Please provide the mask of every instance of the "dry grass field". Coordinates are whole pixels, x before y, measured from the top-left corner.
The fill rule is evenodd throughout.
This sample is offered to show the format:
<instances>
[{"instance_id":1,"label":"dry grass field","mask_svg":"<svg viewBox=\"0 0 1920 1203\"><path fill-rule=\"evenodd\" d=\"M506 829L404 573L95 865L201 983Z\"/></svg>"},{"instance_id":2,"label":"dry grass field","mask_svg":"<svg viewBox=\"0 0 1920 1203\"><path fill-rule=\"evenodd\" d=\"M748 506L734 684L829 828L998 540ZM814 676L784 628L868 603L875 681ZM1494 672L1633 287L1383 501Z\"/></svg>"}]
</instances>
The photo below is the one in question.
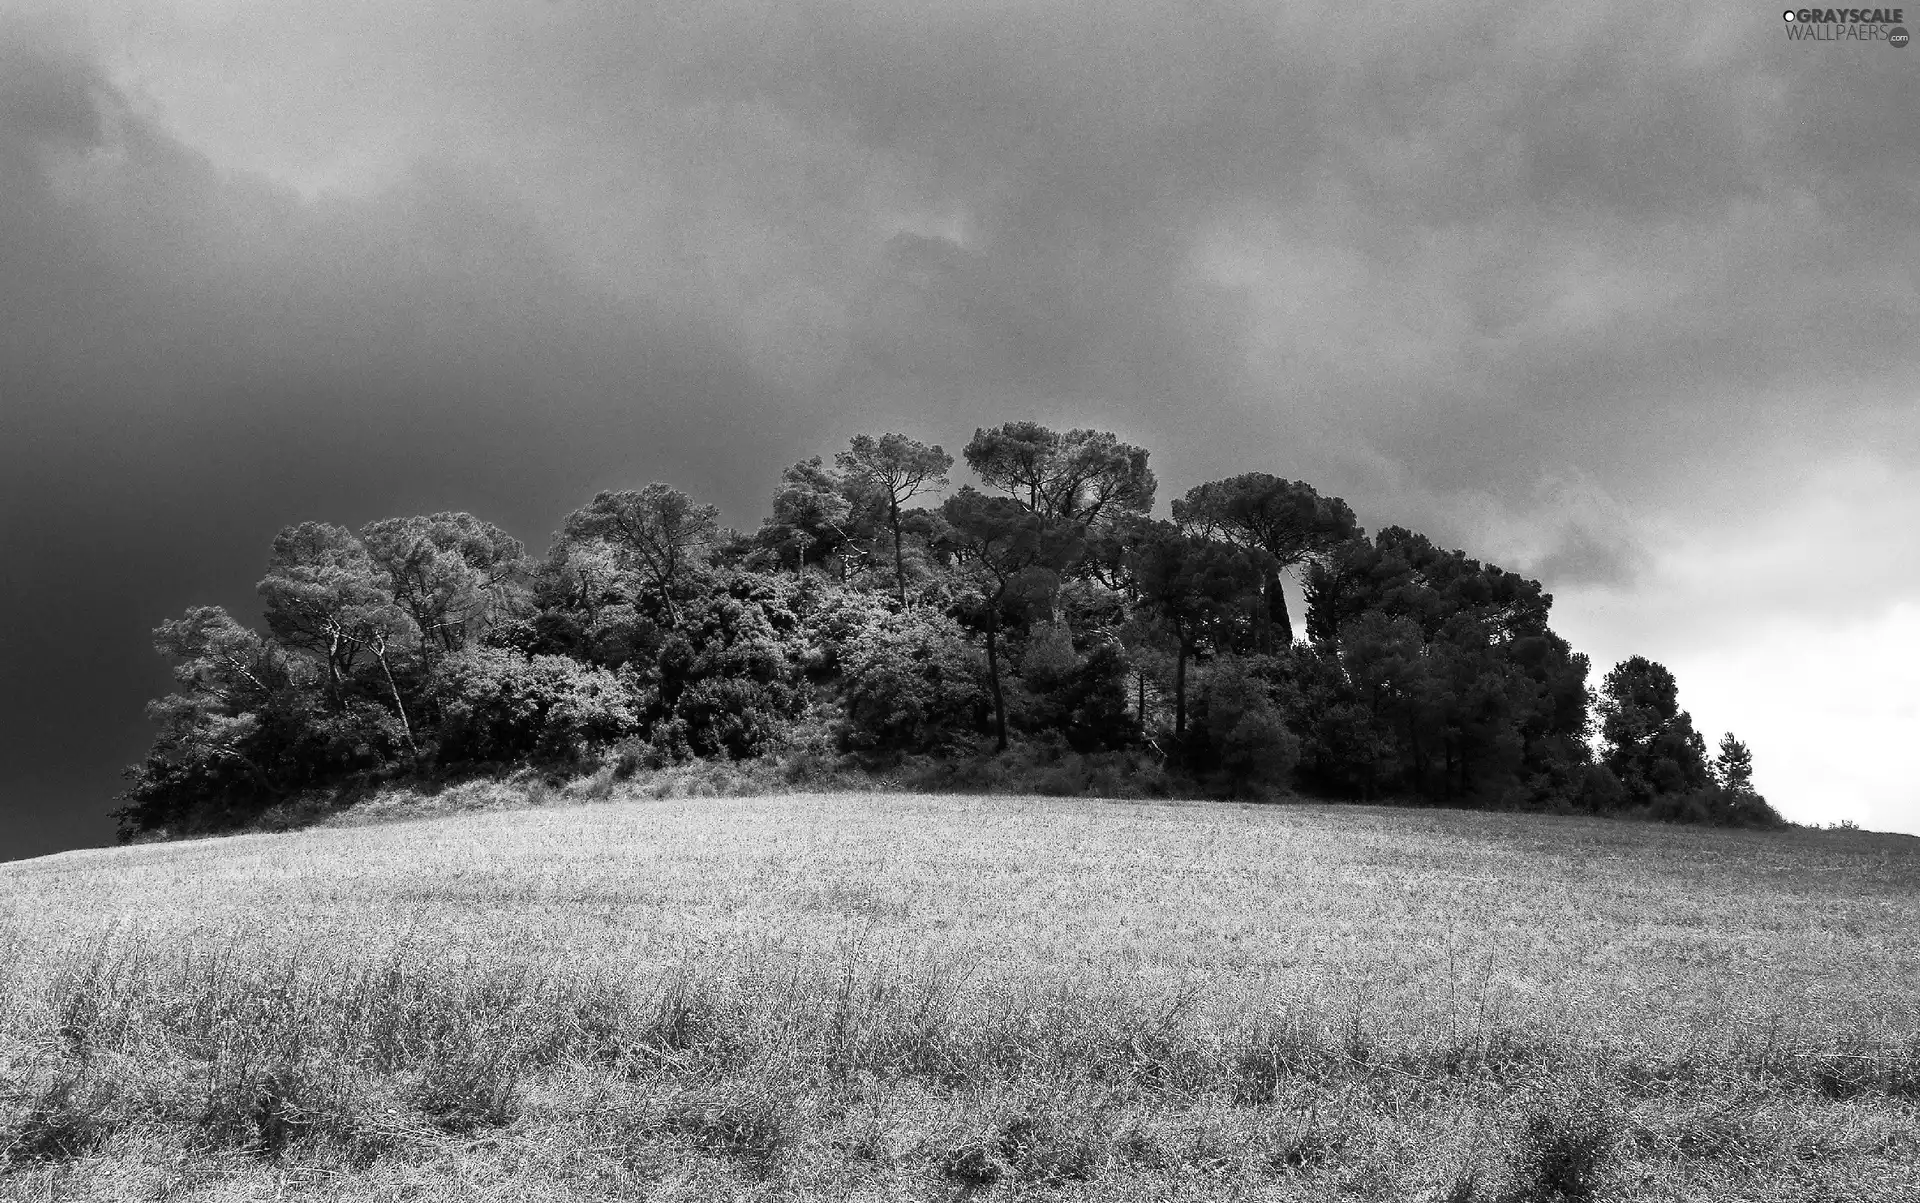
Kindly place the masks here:
<instances>
[{"instance_id":1,"label":"dry grass field","mask_svg":"<svg viewBox=\"0 0 1920 1203\"><path fill-rule=\"evenodd\" d=\"M380 802L305 831L64 854L0 867L0 1197L14 1199L1359 1199L1451 1201L1920 1199L1920 840L1847 832L1747 833L1456 811L869 794L584 800L561 793L525 805L376 823Z\"/></svg>"}]
</instances>

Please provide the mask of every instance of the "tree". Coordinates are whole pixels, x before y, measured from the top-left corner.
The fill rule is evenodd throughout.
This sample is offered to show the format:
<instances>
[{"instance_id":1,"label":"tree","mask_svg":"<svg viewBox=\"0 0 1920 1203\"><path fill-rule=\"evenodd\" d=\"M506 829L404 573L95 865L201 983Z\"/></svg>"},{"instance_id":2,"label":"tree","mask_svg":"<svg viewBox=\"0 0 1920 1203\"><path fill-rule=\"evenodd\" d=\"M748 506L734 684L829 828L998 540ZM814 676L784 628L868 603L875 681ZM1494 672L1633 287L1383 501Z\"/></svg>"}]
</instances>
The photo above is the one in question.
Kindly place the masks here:
<instances>
[{"instance_id":1,"label":"tree","mask_svg":"<svg viewBox=\"0 0 1920 1203\"><path fill-rule=\"evenodd\" d=\"M346 685L362 652L370 655L379 668L411 753L420 754L415 732L394 668L396 659L407 650L410 620L394 598L389 577L352 533L332 524L310 522L283 529L275 539L267 576L257 586L264 599L269 629L286 643L318 656L327 667L330 697L337 709L346 706Z\"/></svg>"},{"instance_id":2,"label":"tree","mask_svg":"<svg viewBox=\"0 0 1920 1203\"><path fill-rule=\"evenodd\" d=\"M638 572L672 618L676 612L674 593L701 563L705 552L719 535L717 507L697 503L685 493L657 481L640 490L602 491L588 505L568 515L561 533L563 540L603 543L617 550L625 563Z\"/></svg>"},{"instance_id":3,"label":"tree","mask_svg":"<svg viewBox=\"0 0 1920 1203\"><path fill-rule=\"evenodd\" d=\"M1694 729L1690 715L1677 707L1677 683L1669 670L1657 663L1636 655L1616 665L1604 679L1599 707L1602 718L1601 733L1606 745L1602 760L1619 780L1631 805L1648 807L1661 797L1683 794L1702 789L1710 780L1704 741Z\"/></svg>"},{"instance_id":4,"label":"tree","mask_svg":"<svg viewBox=\"0 0 1920 1203\"><path fill-rule=\"evenodd\" d=\"M1055 521L1075 523L1084 528L1094 526L1102 517L1121 512L1143 514L1151 510L1156 484L1145 450L1119 441L1112 433L1077 428L1062 434L1033 422L1013 422L991 430L979 429L963 452L968 464L986 484L1010 494L1030 511Z\"/></svg>"},{"instance_id":5,"label":"tree","mask_svg":"<svg viewBox=\"0 0 1920 1203\"><path fill-rule=\"evenodd\" d=\"M463 512L445 512L423 517L393 518L369 523L360 530L360 539L372 561L384 572L392 597L414 621L423 654L452 652L476 642L516 607L528 575L523 545L496 526Z\"/></svg>"},{"instance_id":6,"label":"tree","mask_svg":"<svg viewBox=\"0 0 1920 1203\"><path fill-rule=\"evenodd\" d=\"M1169 630L1175 644L1175 737L1184 737L1186 725L1186 665L1204 639L1244 610L1244 599L1259 581L1258 563L1243 549L1220 542L1188 535L1170 523L1156 522L1145 528L1145 535L1131 549L1131 573L1142 605Z\"/></svg>"},{"instance_id":7,"label":"tree","mask_svg":"<svg viewBox=\"0 0 1920 1203\"><path fill-rule=\"evenodd\" d=\"M1281 573L1307 560L1321 558L1346 541L1358 538L1361 531L1350 508L1340 498L1322 497L1310 485L1255 472L1197 485L1171 506L1175 521L1198 534L1226 540L1266 554L1270 561L1262 580L1269 626L1280 633L1282 645L1292 643L1293 632L1282 586Z\"/></svg>"},{"instance_id":8,"label":"tree","mask_svg":"<svg viewBox=\"0 0 1920 1203\"><path fill-rule=\"evenodd\" d=\"M296 675L284 653L253 631L239 624L220 606L191 608L182 618L164 623L154 631L154 649L175 661L173 676L184 689L152 704L148 713L163 725L161 744L176 763L224 762L240 768L263 793L284 792L272 773L273 761L258 745L267 714L284 706Z\"/></svg>"},{"instance_id":9,"label":"tree","mask_svg":"<svg viewBox=\"0 0 1920 1203\"><path fill-rule=\"evenodd\" d=\"M1081 542L1075 533L1052 524L1010 498L987 496L966 485L942 505L939 514L946 524L939 537L942 546L980 590L986 636L988 671L998 751L1007 749L1006 710L999 663L999 636L1002 607L1022 589L1048 590L1079 553Z\"/></svg>"},{"instance_id":10,"label":"tree","mask_svg":"<svg viewBox=\"0 0 1920 1203\"><path fill-rule=\"evenodd\" d=\"M350 699L342 708L318 707L316 664L237 622L221 607L203 605L155 629L154 649L172 660L176 691L149 704L148 713L159 727L144 763L127 770L126 806L116 812L123 839L144 831L167 830L177 833L238 822L300 788L326 784L391 752L401 737L391 713L373 703Z\"/></svg>"},{"instance_id":11,"label":"tree","mask_svg":"<svg viewBox=\"0 0 1920 1203\"><path fill-rule=\"evenodd\" d=\"M1718 746L1718 754L1710 767L1711 785L1704 791L1709 820L1720 825L1772 829L1783 827L1787 823L1754 787L1752 755L1747 745L1729 732L1723 735Z\"/></svg>"},{"instance_id":12,"label":"tree","mask_svg":"<svg viewBox=\"0 0 1920 1203\"><path fill-rule=\"evenodd\" d=\"M1315 641L1334 641L1342 625L1374 609L1415 620L1428 640L1436 638L1451 618L1462 612L1487 628L1491 638L1505 640L1545 633L1552 600L1538 582L1434 544L1424 536L1395 525L1379 531L1371 541L1358 538L1345 541L1309 561L1306 584L1308 606L1307 633Z\"/></svg>"},{"instance_id":13,"label":"tree","mask_svg":"<svg viewBox=\"0 0 1920 1203\"><path fill-rule=\"evenodd\" d=\"M391 595L375 582L375 568L363 545L344 527L311 521L282 529L275 538L267 576L256 586L263 597L268 628L283 644L315 655L326 668L329 698L338 706L343 698L343 683L353 674L361 645L348 635L358 615L391 603Z\"/></svg>"},{"instance_id":14,"label":"tree","mask_svg":"<svg viewBox=\"0 0 1920 1203\"><path fill-rule=\"evenodd\" d=\"M1376 609L1349 622L1339 634L1339 662L1356 697L1379 732L1391 734L1375 746L1378 763L1368 766L1362 775L1370 781L1385 777L1389 780L1409 771L1417 788L1437 737L1433 720L1433 698L1436 691L1420 628L1407 617L1392 617Z\"/></svg>"},{"instance_id":15,"label":"tree","mask_svg":"<svg viewBox=\"0 0 1920 1203\"><path fill-rule=\"evenodd\" d=\"M1580 791L1591 756L1586 740L1589 728L1588 663L1547 626L1551 600L1539 583L1439 546L1405 528L1389 527L1369 540L1350 539L1309 560L1307 630L1319 653L1338 655L1355 695L1380 724L1380 740L1354 738L1351 722L1338 741L1314 745L1309 728L1299 729L1310 750L1310 772L1328 781L1346 780L1368 791L1378 784L1448 800L1467 798L1484 805L1560 806ZM1378 694L1384 678L1368 675L1402 661L1419 667L1418 688L1398 686ZM1334 743L1356 753L1373 749L1382 757L1372 766L1342 766ZM1312 705L1337 708L1350 702L1338 689L1316 694Z\"/></svg>"},{"instance_id":16,"label":"tree","mask_svg":"<svg viewBox=\"0 0 1920 1203\"><path fill-rule=\"evenodd\" d=\"M1729 732L1723 735L1718 746L1718 753L1711 768L1712 777L1720 787L1735 795L1750 795L1754 793L1752 778L1753 769L1751 752L1747 745Z\"/></svg>"},{"instance_id":17,"label":"tree","mask_svg":"<svg viewBox=\"0 0 1920 1203\"><path fill-rule=\"evenodd\" d=\"M848 450L836 454L836 463L850 481L863 483L872 489L885 506L885 520L892 537L898 602L906 606L906 576L903 550L902 505L921 492L944 488L953 459L937 445L928 446L899 433L885 433L877 439L870 435L855 435Z\"/></svg>"},{"instance_id":18,"label":"tree","mask_svg":"<svg viewBox=\"0 0 1920 1203\"><path fill-rule=\"evenodd\" d=\"M1299 744L1274 706L1265 681L1249 670L1247 661L1227 655L1216 660L1202 682L1196 701L1195 728L1203 740L1201 767L1210 771L1235 794L1263 792L1270 787L1284 786L1299 758Z\"/></svg>"},{"instance_id":19,"label":"tree","mask_svg":"<svg viewBox=\"0 0 1920 1203\"><path fill-rule=\"evenodd\" d=\"M772 502L772 513L754 539L761 547L771 551L781 565L791 564L797 569L839 558L843 584L847 576L847 562L874 533L880 520L878 497L864 479L851 479L814 456L784 469Z\"/></svg>"},{"instance_id":20,"label":"tree","mask_svg":"<svg viewBox=\"0 0 1920 1203\"><path fill-rule=\"evenodd\" d=\"M1515 709L1514 721L1522 742L1522 765L1529 774L1530 804L1554 810L1564 803L1578 805L1582 791L1594 797L1591 771L1597 769L1590 740L1592 729L1592 694L1588 684L1591 661L1555 632L1548 630L1532 635L1520 635L1502 645L1503 658L1518 671L1524 702Z\"/></svg>"}]
</instances>

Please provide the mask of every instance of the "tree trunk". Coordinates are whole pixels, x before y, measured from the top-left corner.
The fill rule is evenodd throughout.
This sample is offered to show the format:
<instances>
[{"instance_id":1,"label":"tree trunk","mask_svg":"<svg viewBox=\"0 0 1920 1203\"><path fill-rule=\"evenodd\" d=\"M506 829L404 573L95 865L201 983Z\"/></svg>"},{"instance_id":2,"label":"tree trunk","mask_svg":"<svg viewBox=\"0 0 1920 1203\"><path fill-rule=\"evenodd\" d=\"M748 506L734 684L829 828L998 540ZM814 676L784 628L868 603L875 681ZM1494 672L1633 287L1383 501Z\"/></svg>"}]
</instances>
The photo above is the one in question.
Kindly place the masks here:
<instances>
[{"instance_id":1,"label":"tree trunk","mask_svg":"<svg viewBox=\"0 0 1920 1203\"><path fill-rule=\"evenodd\" d=\"M390 668L384 644L376 650L376 655L390 688L396 706L396 710L402 722L404 735L411 754L417 760L420 754L408 716L394 677Z\"/></svg>"},{"instance_id":2,"label":"tree trunk","mask_svg":"<svg viewBox=\"0 0 1920 1203\"><path fill-rule=\"evenodd\" d=\"M1411 716L1408 721L1410 743L1413 759L1414 781L1414 793L1424 799L1426 795L1425 778L1426 759L1423 755L1418 735L1417 720Z\"/></svg>"},{"instance_id":3,"label":"tree trunk","mask_svg":"<svg viewBox=\"0 0 1920 1203\"><path fill-rule=\"evenodd\" d=\"M902 539L898 503L890 500L889 510L891 530L894 544L897 588L898 599L902 609L906 608L906 598Z\"/></svg>"},{"instance_id":4,"label":"tree trunk","mask_svg":"<svg viewBox=\"0 0 1920 1203\"><path fill-rule=\"evenodd\" d=\"M1268 618L1272 628L1278 634L1281 647L1291 647L1294 638L1280 572L1276 569L1268 576Z\"/></svg>"},{"instance_id":5,"label":"tree trunk","mask_svg":"<svg viewBox=\"0 0 1920 1203\"><path fill-rule=\"evenodd\" d=\"M1008 747L1004 705L999 675L997 657L998 593L991 604L987 632L987 651L992 699L994 710L997 751L1004 752Z\"/></svg>"},{"instance_id":6,"label":"tree trunk","mask_svg":"<svg viewBox=\"0 0 1920 1203\"><path fill-rule=\"evenodd\" d=\"M229 745L221 745L214 748L217 755L221 755L238 762L249 772L264 793L272 797L282 797L287 792L275 786L264 771L255 761L234 749Z\"/></svg>"},{"instance_id":7,"label":"tree trunk","mask_svg":"<svg viewBox=\"0 0 1920 1203\"><path fill-rule=\"evenodd\" d=\"M1176 700L1176 739L1183 742L1186 716L1186 701L1185 697L1186 681L1186 665L1188 650L1188 642L1182 637L1177 645L1175 684Z\"/></svg>"},{"instance_id":8,"label":"tree trunk","mask_svg":"<svg viewBox=\"0 0 1920 1203\"><path fill-rule=\"evenodd\" d=\"M339 654L341 639L339 632L335 629L332 633L327 659L329 680L329 696L335 710L339 711L342 707L339 666Z\"/></svg>"}]
</instances>

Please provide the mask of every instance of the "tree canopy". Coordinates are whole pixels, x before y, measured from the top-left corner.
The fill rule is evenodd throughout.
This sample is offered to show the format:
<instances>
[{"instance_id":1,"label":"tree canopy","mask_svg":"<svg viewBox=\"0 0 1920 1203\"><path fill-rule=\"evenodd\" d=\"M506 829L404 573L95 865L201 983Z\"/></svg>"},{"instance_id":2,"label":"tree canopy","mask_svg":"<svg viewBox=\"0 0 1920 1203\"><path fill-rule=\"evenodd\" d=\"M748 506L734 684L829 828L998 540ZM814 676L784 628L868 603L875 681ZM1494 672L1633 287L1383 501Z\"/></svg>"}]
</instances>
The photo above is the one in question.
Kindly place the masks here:
<instances>
[{"instance_id":1,"label":"tree canopy","mask_svg":"<svg viewBox=\"0 0 1920 1203\"><path fill-rule=\"evenodd\" d=\"M216 607L197 607L155 630L155 648L174 665L175 690L149 707L157 732L119 811L126 835L221 829L311 792L397 776L493 772L518 766L629 772L702 758L782 764L781 774L877 770L957 783L1019 763L1057 766L1033 786L1272 796L1276 793L1603 814L1765 827L1781 821L1755 787L1753 750L1729 733L1711 761L1668 669L1633 656L1590 687L1590 663L1550 627L1552 598L1538 582L1391 524L1368 538L1345 501L1274 474L1252 471L1195 485L1156 520L1148 453L1108 432L1013 422L977 431L963 455L975 478L931 507L954 462L940 447L901 433L858 434L831 459L813 455L783 470L753 536L721 530L718 509L664 482L600 493L571 513L538 559L498 526L461 511L381 519L358 530L315 520L286 526L268 548L259 631ZM1296 643L1280 574L1302 572L1306 639Z\"/></svg>"},{"instance_id":2,"label":"tree canopy","mask_svg":"<svg viewBox=\"0 0 1920 1203\"><path fill-rule=\"evenodd\" d=\"M1080 547L1077 536L1009 498L987 496L966 486L941 506L940 515L945 525L939 540L959 571L968 577L979 594L979 609L986 636L986 652L998 749L1005 750L1008 738L998 650L1002 613L1007 603L1023 591L1048 591L1077 556Z\"/></svg>"},{"instance_id":3,"label":"tree canopy","mask_svg":"<svg viewBox=\"0 0 1920 1203\"><path fill-rule=\"evenodd\" d=\"M902 506L919 494L944 488L947 482L946 472L954 460L937 445L928 445L898 433L885 433L878 438L858 434L851 439L849 449L836 455L836 463L852 487L877 497L884 511L884 520L891 536L897 598L904 607L907 599L907 580L903 547Z\"/></svg>"},{"instance_id":4,"label":"tree canopy","mask_svg":"<svg viewBox=\"0 0 1920 1203\"><path fill-rule=\"evenodd\" d=\"M1322 497L1306 482L1288 481L1267 473L1253 472L1198 485L1172 504L1173 520L1204 538L1222 540L1265 553L1270 562L1262 582L1266 618L1283 646L1294 639L1280 574L1310 558L1322 558L1362 533L1348 505L1339 498Z\"/></svg>"},{"instance_id":5,"label":"tree canopy","mask_svg":"<svg viewBox=\"0 0 1920 1203\"><path fill-rule=\"evenodd\" d=\"M1112 433L1081 429L1059 433L1032 421L1022 421L977 431L963 452L967 462L983 483L1007 493L1031 511L1046 518L1089 526L1117 512L1146 513L1151 507L1156 486L1146 450L1121 442Z\"/></svg>"},{"instance_id":6,"label":"tree canopy","mask_svg":"<svg viewBox=\"0 0 1920 1203\"><path fill-rule=\"evenodd\" d=\"M717 507L698 503L684 493L665 484L653 483L640 490L606 491L597 494L588 505L569 515L561 533L565 539L575 543L598 543L615 550L622 565L632 569L671 612L675 589L685 582L719 534Z\"/></svg>"},{"instance_id":7,"label":"tree canopy","mask_svg":"<svg viewBox=\"0 0 1920 1203\"><path fill-rule=\"evenodd\" d=\"M1606 748L1603 761L1620 781L1631 803L1650 805L1657 797L1697 790L1708 783L1709 771L1704 740L1694 729L1690 715L1678 707L1678 687L1672 673L1662 665L1635 655L1611 669L1603 682L1599 704L1601 732Z\"/></svg>"}]
</instances>

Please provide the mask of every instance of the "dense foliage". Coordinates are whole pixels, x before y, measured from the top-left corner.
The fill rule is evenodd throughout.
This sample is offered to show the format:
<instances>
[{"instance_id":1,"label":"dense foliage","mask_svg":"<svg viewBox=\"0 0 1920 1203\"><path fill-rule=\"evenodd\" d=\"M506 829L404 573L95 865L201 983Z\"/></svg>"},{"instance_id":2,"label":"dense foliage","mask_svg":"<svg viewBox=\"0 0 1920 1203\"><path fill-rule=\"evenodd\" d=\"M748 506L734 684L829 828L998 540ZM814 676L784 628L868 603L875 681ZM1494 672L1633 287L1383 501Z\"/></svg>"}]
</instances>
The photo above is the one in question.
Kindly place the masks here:
<instances>
[{"instance_id":1,"label":"dense foliage","mask_svg":"<svg viewBox=\"0 0 1920 1203\"><path fill-rule=\"evenodd\" d=\"M382 520L356 531L316 521L287 528L274 541L261 591L264 634L215 607L197 607L155 632L181 688L150 707L160 730L119 811L125 836L229 827L293 796L386 776L446 777L532 764L563 768L798 757L866 770L931 758L964 783L964 764L1009 756L1030 764L1105 757L1087 781L1130 772L1147 788L1261 797L1289 789L1322 796L1768 826L1780 820L1753 788L1751 750L1728 734L1712 763L1665 667L1634 656L1590 689L1588 661L1548 626L1551 597L1535 582L1393 526L1367 537L1346 504L1305 484L1255 472L1199 485L1172 504L1172 522L1150 517L1156 486L1146 452L1108 433L1015 423L977 432L962 455L986 491L964 484L937 504L954 457L902 434L858 435L829 463L817 455L784 471L761 529L749 535L721 529L717 511L664 484L602 493L566 518L545 556L535 559L499 528L462 512ZM1306 600L1300 640L1284 590L1291 576Z\"/></svg>"}]
</instances>

